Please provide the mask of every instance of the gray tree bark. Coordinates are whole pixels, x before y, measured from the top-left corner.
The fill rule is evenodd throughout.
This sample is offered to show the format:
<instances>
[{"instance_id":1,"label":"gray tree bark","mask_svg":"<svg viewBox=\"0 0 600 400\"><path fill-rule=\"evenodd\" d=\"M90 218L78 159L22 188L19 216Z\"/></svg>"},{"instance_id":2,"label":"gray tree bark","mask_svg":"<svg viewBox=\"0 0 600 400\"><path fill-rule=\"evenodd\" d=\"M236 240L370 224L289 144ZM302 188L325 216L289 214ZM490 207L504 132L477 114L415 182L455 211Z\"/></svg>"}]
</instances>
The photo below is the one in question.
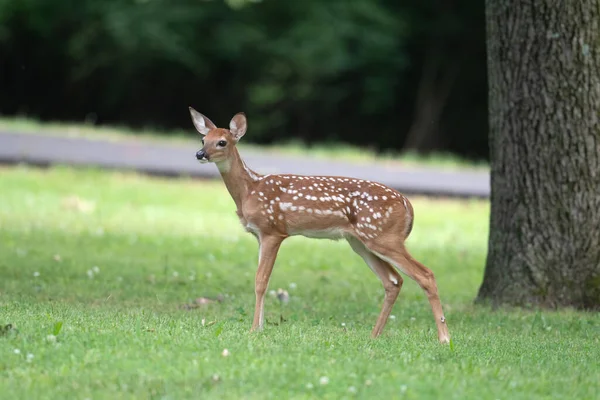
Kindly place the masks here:
<instances>
[{"instance_id":1,"label":"gray tree bark","mask_svg":"<svg viewBox=\"0 0 600 400\"><path fill-rule=\"evenodd\" d=\"M491 209L489 247L484 277L477 300L497 305L556 307L574 307L580 309L600 309L600 0L486 0L487 17L491 170Z\"/></svg>"}]
</instances>

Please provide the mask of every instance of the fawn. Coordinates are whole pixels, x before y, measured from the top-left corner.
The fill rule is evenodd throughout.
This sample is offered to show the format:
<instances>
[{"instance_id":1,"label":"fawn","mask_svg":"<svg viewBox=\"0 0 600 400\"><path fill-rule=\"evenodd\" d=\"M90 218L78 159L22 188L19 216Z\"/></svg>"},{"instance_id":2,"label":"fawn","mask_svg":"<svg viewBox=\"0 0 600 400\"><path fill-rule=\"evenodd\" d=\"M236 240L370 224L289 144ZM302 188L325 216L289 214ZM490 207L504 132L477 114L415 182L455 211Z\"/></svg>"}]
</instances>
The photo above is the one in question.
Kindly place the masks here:
<instances>
[{"instance_id":1,"label":"fawn","mask_svg":"<svg viewBox=\"0 0 600 400\"><path fill-rule=\"evenodd\" d=\"M289 236L300 235L312 238L345 239L354 251L363 259L382 282L385 290L384 302L371 337L376 337L381 334L404 281L397 270L415 280L426 293L432 309L440 343L449 343L450 338L438 293L436 282L432 271L416 260L407 252L404 243L412 229L414 216L412 205L404 195L379 183L346 177L285 175L279 174L261 175L248 168L237 151L236 144L247 131L247 120L244 113L238 113L230 120L229 129L218 128L204 115L189 107L193 124L202 137L203 148L196 153L196 158L202 163L214 162L237 208L237 214L243 227L257 238L259 245L258 269L255 278L255 290L256 300L254 317L251 331L262 329L264 322L264 298L278 251L283 240Z\"/></svg>"}]
</instances>

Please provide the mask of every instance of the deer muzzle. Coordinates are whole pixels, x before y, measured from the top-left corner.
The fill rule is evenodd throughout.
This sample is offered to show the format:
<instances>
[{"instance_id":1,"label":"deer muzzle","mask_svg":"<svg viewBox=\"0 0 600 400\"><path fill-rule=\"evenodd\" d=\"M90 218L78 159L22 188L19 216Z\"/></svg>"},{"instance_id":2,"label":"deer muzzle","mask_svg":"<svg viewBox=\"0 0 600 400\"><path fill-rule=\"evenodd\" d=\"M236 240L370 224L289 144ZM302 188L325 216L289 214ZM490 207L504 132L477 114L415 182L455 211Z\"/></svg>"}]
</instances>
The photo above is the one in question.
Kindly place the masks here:
<instances>
[{"instance_id":1,"label":"deer muzzle","mask_svg":"<svg viewBox=\"0 0 600 400\"><path fill-rule=\"evenodd\" d=\"M206 152L202 149L196 153L196 156L197 160L204 161L208 161L208 156Z\"/></svg>"}]
</instances>

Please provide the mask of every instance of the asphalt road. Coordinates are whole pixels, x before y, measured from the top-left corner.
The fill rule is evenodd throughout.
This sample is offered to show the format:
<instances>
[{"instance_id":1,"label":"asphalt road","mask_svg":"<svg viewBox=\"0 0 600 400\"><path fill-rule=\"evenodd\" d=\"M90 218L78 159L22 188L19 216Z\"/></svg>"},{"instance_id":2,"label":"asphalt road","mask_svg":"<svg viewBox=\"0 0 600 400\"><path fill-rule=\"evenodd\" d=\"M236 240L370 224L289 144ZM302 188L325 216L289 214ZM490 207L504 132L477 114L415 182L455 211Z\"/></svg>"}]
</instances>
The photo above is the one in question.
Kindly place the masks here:
<instances>
[{"instance_id":1,"label":"asphalt road","mask_svg":"<svg viewBox=\"0 0 600 400\"><path fill-rule=\"evenodd\" d=\"M32 165L43 166L62 164L77 166L98 166L103 168L132 170L149 174L167 176L186 176L202 178L219 178L217 167L211 164L200 165L195 158L196 148L189 148L185 146L140 140L114 141L39 134L25 134L6 132L0 132L0 163L7 164L23 163ZM346 176L377 181L407 194L459 197L469 197L488 198L490 193L489 173L480 171L445 170L426 168L389 166L375 163L355 163L333 160L313 159L297 156L295 157L268 152L245 151L239 151L248 166L259 173L292 173L298 175L329 175Z\"/></svg>"}]
</instances>

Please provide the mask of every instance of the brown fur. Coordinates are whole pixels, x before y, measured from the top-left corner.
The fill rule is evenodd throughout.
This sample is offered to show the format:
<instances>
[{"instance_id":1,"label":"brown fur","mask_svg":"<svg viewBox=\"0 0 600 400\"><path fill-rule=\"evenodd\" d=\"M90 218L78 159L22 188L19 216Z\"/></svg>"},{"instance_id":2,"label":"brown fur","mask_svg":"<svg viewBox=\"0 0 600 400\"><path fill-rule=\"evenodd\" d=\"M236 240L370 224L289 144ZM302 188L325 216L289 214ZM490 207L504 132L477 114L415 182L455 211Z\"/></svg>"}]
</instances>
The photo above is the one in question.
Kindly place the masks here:
<instances>
[{"instance_id":1,"label":"brown fur","mask_svg":"<svg viewBox=\"0 0 600 400\"><path fill-rule=\"evenodd\" d=\"M410 256L404 246L404 242L412 230L414 217L412 205L404 195L380 183L347 177L331 176L305 176L289 174L259 175L245 165L236 148L236 144L246 132L247 120L243 113L236 114L231 121L229 129L218 128L206 117L190 108L192 119L196 128L204 137L202 153L209 161L217 164L224 182L237 207L237 214L243 227L257 237L260 245L259 264L255 282L256 304L252 330L259 329L264 325L263 309L264 297L277 253L282 241L289 236L298 235L348 241L354 251L362 257L382 282L386 293L382 310L372 333L374 337L381 334L402 285L402 279L396 269L400 270L416 281L427 294L436 321L439 342L448 343L449 336L434 276L430 270Z\"/></svg>"}]
</instances>

